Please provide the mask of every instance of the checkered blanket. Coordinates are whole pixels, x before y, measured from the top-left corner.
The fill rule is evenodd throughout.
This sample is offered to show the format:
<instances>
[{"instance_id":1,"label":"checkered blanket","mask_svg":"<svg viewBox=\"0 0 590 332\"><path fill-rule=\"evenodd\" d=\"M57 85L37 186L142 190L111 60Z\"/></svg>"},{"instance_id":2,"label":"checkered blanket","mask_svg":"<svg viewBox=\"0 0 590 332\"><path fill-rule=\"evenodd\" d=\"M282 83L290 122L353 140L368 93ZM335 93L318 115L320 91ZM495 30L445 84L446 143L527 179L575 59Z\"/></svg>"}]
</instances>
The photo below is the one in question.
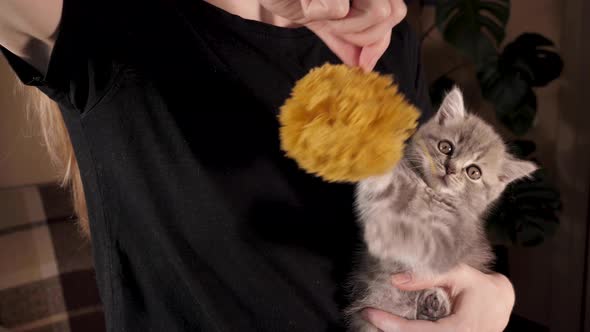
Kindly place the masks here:
<instances>
[{"instance_id":1,"label":"checkered blanket","mask_svg":"<svg viewBox=\"0 0 590 332\"><path fill-rule=\"evenodd\" d=\"M72 217L72 207L67 193L56 185L43 185L0 190L0 331L63 332L105 332L103 313L97 290L93 267L90 244L80 237Z\"/></svg>"}]
</instances>

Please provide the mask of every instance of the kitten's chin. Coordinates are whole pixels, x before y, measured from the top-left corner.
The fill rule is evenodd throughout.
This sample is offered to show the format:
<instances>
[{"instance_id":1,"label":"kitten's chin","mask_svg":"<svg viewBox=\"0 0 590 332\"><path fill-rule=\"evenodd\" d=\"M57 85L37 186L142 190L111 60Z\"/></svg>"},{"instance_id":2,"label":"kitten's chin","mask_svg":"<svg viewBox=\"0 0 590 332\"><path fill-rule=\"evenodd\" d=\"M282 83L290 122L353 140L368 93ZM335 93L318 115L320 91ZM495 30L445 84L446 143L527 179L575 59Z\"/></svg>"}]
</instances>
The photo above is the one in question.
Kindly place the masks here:
<instances>
[{"instance_id":1,"label":"kitten's chin","mask_svg":"<svg viewBox=\"0 0 590 332\"><path fill-rule=\"evenodd\" d=\"M439 191L441 187L445 186L445 183L439 178L427 172L422 173L424 174L423 178L426 185L435 191Z\"/></svg>"},{"instance_id":2,"label":"kitten's chin","mask_svg":"<svg viewBox=\"0 0 590 332\"><path fill-rule=\"evenodd\" d=\"M451 187L443 185L434 190L440 194L451 196L454 196L456 192L456 191L451 188Z\"/></svg>"},{"instance_id":3,"label":"kitten's chin","mask_svg":"<svg viewBox=\"0 0 590 332\"><path fill-rule=\"evenodd\" d=\"M425 181L428 186L436 192L447 195L453 195L456 191L456 190L448 177L429 174L425 177Z\"/></svg>"}]
</instances>

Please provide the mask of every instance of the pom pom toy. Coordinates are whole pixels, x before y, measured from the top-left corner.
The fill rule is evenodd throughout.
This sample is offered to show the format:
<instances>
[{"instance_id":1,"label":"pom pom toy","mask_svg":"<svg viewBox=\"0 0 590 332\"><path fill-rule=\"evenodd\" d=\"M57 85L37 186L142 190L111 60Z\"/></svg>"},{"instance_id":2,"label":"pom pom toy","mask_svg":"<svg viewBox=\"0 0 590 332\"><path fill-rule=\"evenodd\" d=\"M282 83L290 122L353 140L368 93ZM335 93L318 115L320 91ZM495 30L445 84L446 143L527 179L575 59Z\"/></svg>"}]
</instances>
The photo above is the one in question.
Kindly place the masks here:
<instances>
[{"instance_id":1,"label":"pom pom toy","mask_svg":"<svg viewBox=\"0 0 590 332\"><path fill-rule=\"evenodd\" d=\"M313 69L296 84L289 98L282 107L279 119L281 126L280 130L281 146L287 156L295 160L301 168L330 182L355 182L371 176L383 174L394 167L402 158L405 142L415 131L419 114L415 107L409 104L398 90L391 77L380 75L374 72L364 73L361 69L338 65L327 64L321 67Z\"/></svg>"}]
</instances>

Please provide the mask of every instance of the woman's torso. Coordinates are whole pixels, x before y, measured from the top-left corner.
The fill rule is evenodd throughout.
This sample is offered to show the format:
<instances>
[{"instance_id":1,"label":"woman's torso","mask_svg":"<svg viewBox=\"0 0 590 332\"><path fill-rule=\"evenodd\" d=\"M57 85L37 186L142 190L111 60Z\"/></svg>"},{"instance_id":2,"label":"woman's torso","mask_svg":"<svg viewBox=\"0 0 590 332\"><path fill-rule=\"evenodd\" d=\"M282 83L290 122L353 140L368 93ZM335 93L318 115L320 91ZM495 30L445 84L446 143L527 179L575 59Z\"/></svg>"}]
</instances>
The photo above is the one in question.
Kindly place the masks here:
<instances>
[{"instance_id":1,"label":"woman's torso","mask_svg":"<svg viewBox=\"0 0 590 332\"><path fill-rule=\"evenodd\" d=\"M342 286L352 267L352 256L360 241L353 211L353 191L351 185L325 183L299 170L295 163L285 157L279 146L277 114L294 83L312 68L338 59L310 32L304 28L291 30L242 19L199 1L93 2L81 5L72 0L65 0L62 27L42 90L60 102L81 169L89 211L98 282L110 331L321 331L342 329L339 310L347 303ZM424 82L419 78L418 45L405 22L395 29L390 47L376 69L394 75L402 91L423 110L429 111ZM24 78L23 64L12 58L11 62Z\"/></svg>"}]
</instances>

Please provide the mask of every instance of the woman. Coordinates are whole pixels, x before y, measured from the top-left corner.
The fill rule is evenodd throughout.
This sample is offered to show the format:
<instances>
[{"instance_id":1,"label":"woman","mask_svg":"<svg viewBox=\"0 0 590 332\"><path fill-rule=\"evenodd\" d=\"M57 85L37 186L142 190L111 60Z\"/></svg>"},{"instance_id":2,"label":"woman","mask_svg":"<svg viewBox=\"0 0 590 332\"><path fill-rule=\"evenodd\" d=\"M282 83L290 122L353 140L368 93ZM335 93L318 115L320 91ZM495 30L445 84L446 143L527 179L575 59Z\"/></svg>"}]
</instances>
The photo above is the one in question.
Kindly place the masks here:
<instances>
[{"instance_id":1,"label":"woman","mask_svg":"<svg viewBox=\"0 0 590 332\"><path fill-rule=\"evenodd\" d=\"M358 238L354 220L351 186L328 184L305 174L279 152L276 113L296 80L312 68L327 62L338 62L395 75L402 92L428 116L430 111L425 83L420 73L418 43L403 18L407 9L401 0L159 0L93 1L53 0L5 0L0 3L0 43L7 59L23 83L37 88L60 106L38 110L50 149L64 168L64 178L72 183L78 213L92 238L98 282L109 331L321 331L342 329L339 310L346 303L342 288ZM364 316L382 331L501 331L506 325L514 300L513 289L504 276L486 275L463 266L436 280L414 280L410 274L393 276L393 285L409 290L444 285L456 296L455 314L438 322L411 322L368 307Z\"/></svg>"}]
</instances>

